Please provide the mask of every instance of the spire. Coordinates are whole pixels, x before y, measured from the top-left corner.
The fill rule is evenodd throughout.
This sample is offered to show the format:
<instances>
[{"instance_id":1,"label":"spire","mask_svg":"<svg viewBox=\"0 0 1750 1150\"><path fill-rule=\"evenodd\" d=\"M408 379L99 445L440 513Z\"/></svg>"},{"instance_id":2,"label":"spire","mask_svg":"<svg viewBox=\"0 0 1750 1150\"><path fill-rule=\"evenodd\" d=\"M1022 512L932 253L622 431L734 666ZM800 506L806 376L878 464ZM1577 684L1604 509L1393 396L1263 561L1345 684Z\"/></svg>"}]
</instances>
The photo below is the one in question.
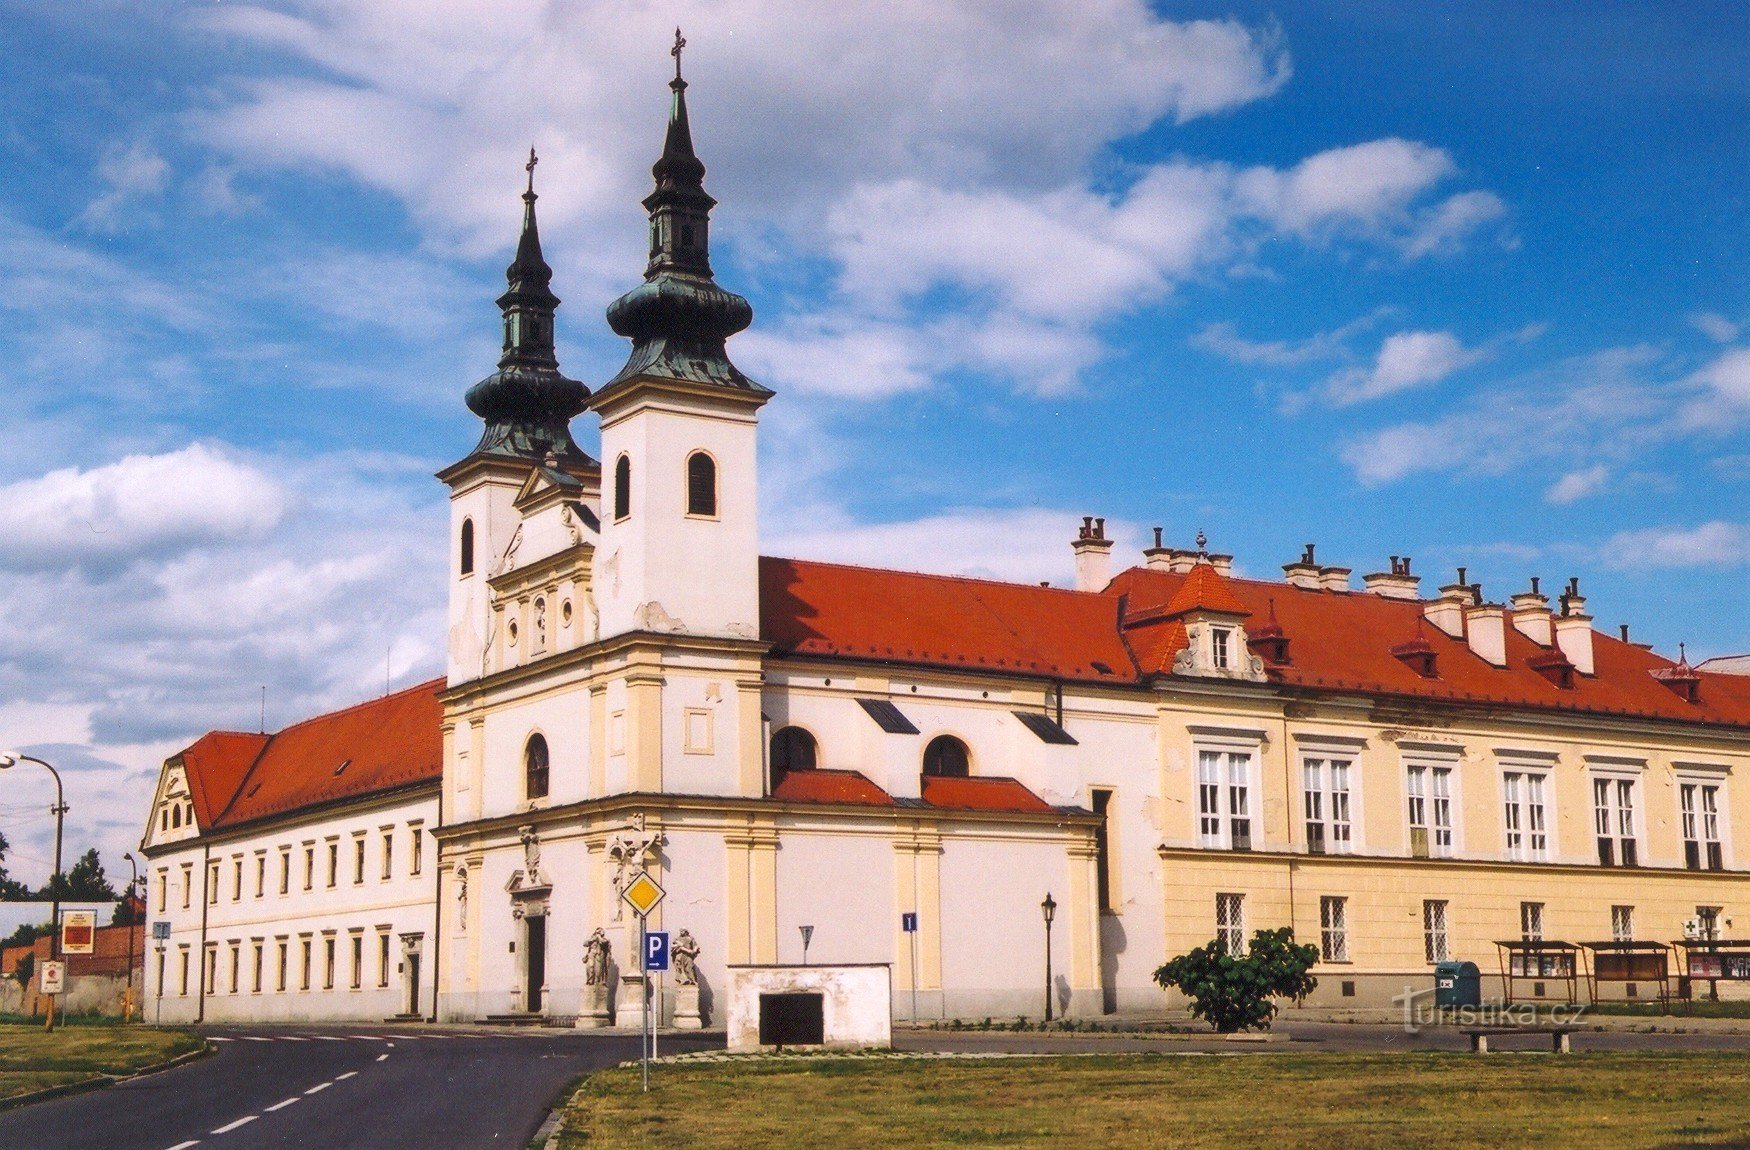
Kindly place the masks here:
<instances>
[{"instance_id":1,"label":"spire","mask_svg":"<svg viewBox=\"0 0 1750 1150\"><path fill-rule=\"evenodd\" d=\"M770 392L741 373L728 359L725 341L751 324L752 310L746 299L715 284L709 257L709 213L717 202L703 189L705 167L694 152L685 94L688 85L681 75L681 52L687 43L677 27L673 48L676 72L669 85L672 95L663 151L651 170L656 188L642 202L649 215L649 259L643 283L613 303L606 314L613 331L635 342L625 367L597 393L601 396L636 378L667 379L718 386L763 396Z\"/></svg>"},{"instance_id":2,"label":"spire","mask_svg":"<svg viewBox=\"0 0 1750 1150\"><path fill-rule=\"evenodd\" d=\"M465 398L468 406L488 424L474 452L541 460L550 453L570 462L590 462L571 437L568 421L584 408L589 392L586 386L559 373L554 342L554 313L561 300L550 290L552 271L542 255L536 216L533 175L538 159L532 146L527 164L528 184L523 196L524 214L515 257L506 270L507 290L496 302L503 313L504 339L499 371L472 387Z\"/></svg>"}]
</instances>

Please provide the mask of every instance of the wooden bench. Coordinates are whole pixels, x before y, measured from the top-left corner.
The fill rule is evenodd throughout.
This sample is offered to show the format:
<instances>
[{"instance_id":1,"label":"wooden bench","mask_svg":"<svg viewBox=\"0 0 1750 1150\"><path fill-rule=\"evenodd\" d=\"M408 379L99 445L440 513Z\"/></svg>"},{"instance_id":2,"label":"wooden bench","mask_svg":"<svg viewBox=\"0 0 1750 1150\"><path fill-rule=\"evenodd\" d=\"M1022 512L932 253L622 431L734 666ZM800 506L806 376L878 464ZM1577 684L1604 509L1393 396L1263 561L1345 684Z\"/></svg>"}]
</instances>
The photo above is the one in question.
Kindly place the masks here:
<instances>
[{"instance_id":1,"label":"wooden bench","mask_svg":"<svg viewBox=\"0 0 1750 1150\"><path fill-rule=\"evenodd\" d=\"M1549 1035L1552 1040L1552 1051L1558 1053L1571 1053L1570 1035L1581 1027L1564 1025L1528 1026L1510 1026L1462 1028L1461 1032L1470 1038L1471 1050L1477 1053L1489 1053L1489 1037L1528 1035Z\"/></svg>"}]
</instances>

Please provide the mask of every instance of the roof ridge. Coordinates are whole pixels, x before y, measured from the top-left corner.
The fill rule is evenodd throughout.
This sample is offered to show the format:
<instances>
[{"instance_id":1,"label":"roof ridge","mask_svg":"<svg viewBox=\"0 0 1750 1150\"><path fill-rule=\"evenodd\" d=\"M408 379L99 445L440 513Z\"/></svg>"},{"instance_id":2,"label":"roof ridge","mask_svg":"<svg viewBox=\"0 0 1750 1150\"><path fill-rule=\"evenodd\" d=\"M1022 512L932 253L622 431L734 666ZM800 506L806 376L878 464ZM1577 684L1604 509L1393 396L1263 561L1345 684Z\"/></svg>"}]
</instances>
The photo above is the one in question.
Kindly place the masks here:
<instances>
[{"instance_id":1,"label":"roof ridge","mask_svg":"<svg viewBox=\"0 0 1750 1150\"><path fill-rule=\"evenodd\" d=\"M926 578L994 586L1039 592L1049 591L1074 596L1107 597L1105 589L1095 592L1032 582L1018 582L993 578L923 571L784 556L762 555L760 559L797 563L804 563L815 566L883 574L909 575Z\"/></svg>"},{"instance_id":2,"label":"roof ridge","mask_svg":"<svg viewBox=\"0 0 1750 1150\"><path fill-rule=\"evenodd\" d=\"M296 730L315 722L351 713L392 699L426 690L431 690L446 683L447 678L439 676L415 685L329 711L325 711L287 725L272 734L269 738Z\"/></svg>"}]
</instances>

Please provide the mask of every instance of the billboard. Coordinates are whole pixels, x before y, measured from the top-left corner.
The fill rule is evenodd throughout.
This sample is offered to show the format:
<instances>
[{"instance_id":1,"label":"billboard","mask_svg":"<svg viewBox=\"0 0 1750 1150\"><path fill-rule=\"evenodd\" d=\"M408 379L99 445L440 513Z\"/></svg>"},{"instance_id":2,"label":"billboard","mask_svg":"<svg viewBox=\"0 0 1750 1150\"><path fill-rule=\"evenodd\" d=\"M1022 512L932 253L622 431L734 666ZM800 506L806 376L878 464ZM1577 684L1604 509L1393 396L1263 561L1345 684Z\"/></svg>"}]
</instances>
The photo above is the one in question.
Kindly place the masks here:
<instances>
[{"instance_id":1,"label":"billboard","mask_svg":"<svg viewBox=\"0 0 1750 1150\"><path fill-rule=\"evenodd\" d=\"M96 912L87 910L66 910L62 917L62 936L60 949L63 954L91 954L94 950L96 922Z\"/></svg>"}]
</instances>

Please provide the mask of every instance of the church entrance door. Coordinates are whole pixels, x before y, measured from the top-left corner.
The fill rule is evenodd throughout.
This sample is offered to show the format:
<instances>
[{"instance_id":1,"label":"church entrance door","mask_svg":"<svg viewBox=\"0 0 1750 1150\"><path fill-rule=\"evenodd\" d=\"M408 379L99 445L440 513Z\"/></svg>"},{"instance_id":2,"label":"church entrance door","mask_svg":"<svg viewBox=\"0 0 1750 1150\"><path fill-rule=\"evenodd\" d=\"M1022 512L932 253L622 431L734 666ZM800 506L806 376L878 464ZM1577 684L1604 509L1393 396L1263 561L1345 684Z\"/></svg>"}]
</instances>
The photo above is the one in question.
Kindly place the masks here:
<instances>
[{"instance_id":1,"label":"church entrance door","mask_svg":"<svg viewBox=\"0 0 1750 1150\"><path fill-rule=\"evenodd\" d=\"M546 932L545 916L531 916L525 919L526 929L526 944L525 948L527 1000L526 1009L531 1013L539 1013L542 1008L542 993L545 982Z\"/></svg>"}]
</instances>

